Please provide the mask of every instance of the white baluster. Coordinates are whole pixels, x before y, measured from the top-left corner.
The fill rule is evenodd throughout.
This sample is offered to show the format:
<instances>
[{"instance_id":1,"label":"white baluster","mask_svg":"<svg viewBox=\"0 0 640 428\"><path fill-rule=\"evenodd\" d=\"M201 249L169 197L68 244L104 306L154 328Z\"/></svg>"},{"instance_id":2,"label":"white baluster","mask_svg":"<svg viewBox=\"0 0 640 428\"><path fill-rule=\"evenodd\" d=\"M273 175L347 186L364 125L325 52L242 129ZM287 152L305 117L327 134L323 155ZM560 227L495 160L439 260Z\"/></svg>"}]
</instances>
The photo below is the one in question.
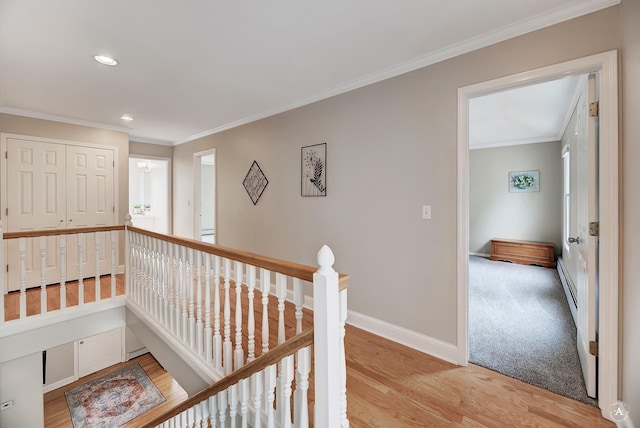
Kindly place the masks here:
<instances>
[{"instance_id":1,"label":"white baluster","mask_svg":"<svg viewBox=\"0 0 640 428\"><path fill-rule=\"evenodd\" d=\"M265 378L265 409L264 409L267 419L267 428L275 428L275 413L273 404L275 399L274 390L276 386L276 364L268 367L264 370Z\"/></svg>"},{"instance_id":2,"label":"white baluster","mask_svg":"<svg viewBox=\"0 0 640 428\"><path fill-rule=\"evenodd\" d=\"M190 248L187 249L188 259L188 269L186 279L188 281L189 303L189 345L192 349L196 349L196 340L195 336L196 332L195 303L195 288L193 271L194 267L194 250Z\"/></svg>"},{"instance_id":3,"label":"white baluster","mask_svg":"<svg viewBox=\"0 0 640 428\"><path fill-rule=\"evenodd\" d=\"M235 313L235 327L236 331L235 340L235 351L234 355L235 367L236 370L244 365L244 351L242 345L242 306L241 302L243 274L243 263L236 261L235 264L235 292L236 296Z\"/></svg>"},{"instance_id":4,"label":"white baluster","mask_svg":"<svg viewBox=\"0 0 640 428\"><path fill-rule=\"evenodd\" d=\"M254 415L253 424L253 428L261 428L262 422L262 397L264 392L264 388L263 381L264 371L254 373L251 377L251 382L253 401Z\"/></svg>"},{"instance_id":5,"label":"white baluster","mask_svg":"<svg viewBox=\"0 0 640 428\"><path fill-rule=\"evenodd\" d=\"M261 268L260 273L260 282L262 301L262 355L266 354L269 350L269 328L268 307L268 303L270 288L270 273L268 270Z\"/></svg>"},{"instance_id":6,"label":"white baluster","mask_svg":"<svg viewBox=\"0 0 640 428\"><path fill-rule=\"evenodd\" d=\"M175 333L175 294L174 281L175 275L174 262L172 252L173 245L167 241L163 241L164 252L167 256L166 262L167 270L167 294L168 306L167 310L168 314L168 330Z\"/></svg>"},{"instance_id":7,"label":"white baluster","mask_svg":"<svg viewBox=\"0 0 640 428\"><path fill-rule=\"evenodd\" d=\"M287 278L284 274L276 273L276 294L278 301L278 344L281 344L285 342L285 326L284 317L285 303L287 288Z\"/></svg>"},{"instance_id":8,"label":"white baluster","mask_svg":"<svg viewBox=\"0 0 640 428\"><path fill-rule=\"evenodd\" d=\"M296 378L296 388L294 398L294 423L297 428L307 428L309 424L308 393L309 383L309 375L311 367L310 354L310 346L297 351Z\"/></svg>"},{"instance_id":9,"label":"white baluster","mask_svg":"<svg viewBox=\"0 0 640 428\"><path fill-rule=\"evenodd\" d=\"M230 288L231 266L231 259L224 259L224 310L223 308L224 316L224 332L223 355L223 363L224 371L226 375L230 374L233 370L232 357L232 345L230 337L231 336L230 315Z\"/></svg>"},{"instance_id":10,"label":"white baluster","mask_svg":"<svg viewBox=\"0 0 640 428\"><path fill-rule=\"evenodd\" d=\"M111 298L116 298L116 280L117 268L116 251L117 235L117 231L112 230L110 233L111 265L111 278L110 276L111 295L110 293Z\"/></svg>"},{"instance_id":11,"label":"white baluster","mask_svg":"<svg viewBox=\"0 0 640 428\"><path fill-rule=\"evenodd\" d=\"M335 259L330 249L325 244L318 253L318 263L320 267L313 277L314 315L314 377L315 395L314 426L321 427L340 427L340 372L335 373L345 361L340 362L339 337L340 310L339 305L339 284L338 275L332 267Z\"/></svg>"},{"instance_id":12,"label":"white baluster","mask_svg":"<svg viewBox=\"0 0 640 428\"><path fill-rule=\"evenodd\" d=\"M78 305L80 306L84 305L84 283L83 278L84 274L83 272L84 262L85 240L85 234L80 233L77 235L78 243L78 277L79 275L78 284Z\"/></svg>"},{"instance_id":13,"label":"white baluster","mask_svg":"<svg viewBox=\"0 0 640 428\"><path fill-rule=\"evenodd\" d=\"M46 250L47 240L46 236L41 236L39 240L40 244L41 273L41 303L40 314L46 314L47 310L47 306L46 273Z\"/></svg>"},{"instance_id":14,"label":"white baluster","mask_svg":"<svg viewBox=\"0 0 640 428\"><path fill-rule=\"evenodd\" d=\"M212 359L212 338L211 311L211 255L205 252L203 255L205 259L204 267L205 271L205 322L204 333L205 341L204 345L205 359L209 363Z\"/></svg>"},{"instance_id":15,"label":"white baluster","mask_svg":"<svg viewBox=\"0 0 640 428\"><path fill-rule=\"evenodd\" d=\"M181 273L180 281L182 301L181 303L182 307L182 318L181 323L182 327L181 338L185 343L188 341L188 316L189 318L188 309L188 304L187 300L188 296L188 284L186 254L186 247L180 247L180 260L182 268Z\"/></svg>"},{"instance_id":16,"label":"white baluster","mask_svg":"<svg viewBox=\"0 0 640 428\"><path fill-rule=\"evenodd\" d=\"M340 428L349 428L349 421L347 417L347 407L346 384L347 381L346 368L345 335L345 326L348 312L347 307L347 288L339 292L340 314L340 318L339 329L340 333L339 346L340 378Z\"/></svg>"},{"instance_id":17,"label":"white baluster","mask_svg":"<svg viewBox=\"0 0 640 428\"><path fill-rule=\"evenodd\" d=\"M254 302L254 294L256 283L256 267L252 265L248 265L248 317L247 325L248 333L248 356L247 361L249 362L255 359L255 325Z\"/></svg>"},{"instance_id":18,"label":"white baluster","mask_svg":"<svg viewBox=\"0 0 640 428\"><path fill-rule=\"evenodd\" d=\"M221 333L220 310L220 286L221 264L221 260L219 256L214 256L214 327L213 340L214 366L218 369L222 369L222 338Z\"/></svg>"},{"instance_id":19,"label":"white baluster","mask_svg":"<svg viewBox=\"0 0 640 428\"><path fill-rule=\"evenodd\" d=\"M95 302L101 301L100 273L100 258L101 240L101 236L100 232L94 232L95 252Z\"/></svg>"},{"instance_id":20,"label":"white baluster","mask_svg":"<svg viewBox=\"0 0 640 428\"><path fill-rule=\"evenodd\" d=\"M218 426L217 421L218 405L218 401L217 394L213 396L209 397L208 401L209 407L209 411L211 428L215 428Z\"/></svg>"},{"instance_id":21,"label":"white baluster","mask_svg":"<svg viewBox=\"0 0 640 428\"><path fill-rule=\"evenodd\" d=\"M248 408L250 392L250 381L247 377L246 379L242 379L239 383L240 391L240 395L239 400L240 404L241 426L243 428L248 428Z\"/></svg>"},{"instance_id":22,"label":"white baluster","mask_svg":"<svg viewBox=\"0 0 640 428\"><path fill-rule=\"evenodd\" d=\"M25 265L26 243L26 238L19 238L19 253L20 285L20 319L26 318L26 270ZM4 293L4 290L1 291Z\"/></svg>"},{"instance_id":23,"label":"white baluster","mask_svg":"<svg viewBox=\"0 0 640 428\"><path fill-rule=\"evenodd\" d=\"M174 332L179 338L181 330L181 306L180 283L181 279L180 272L181 267L179 255L179 247L174 243L170 244L172 249L173 267L174 271L173 275L174 279L173 285L174 287L175 307L174 318Z\"/></svg>"},{"instance_id":24,"label":"white baluster","mask_svg":"<svg viewBox=\"0 0 640 428\"><path fill-rule=\"evenodd\" d=\"M292 391L291 384L293 380L294 366L294 359L293 354L284 358L280 363L281 369L279 375L278 400L277 406L278 412L278 421L280 422L280 426L284 428L291 428L291 395Z\"/></svg>"},{"instance_id":25,"label":"white baluster","mask_svg":"<svg viewBox=\"0 0 640 428\"><path fill-rule=\"evenodd\" d=\"M302 332L303 309L304 301L304 291L302 281L298 278L293 278L293 294L295 307L296 329L296 335Z\"/></svg>"},{"instance_id":26,"label":"white baluster","mask_svg":"<svg viewBox=\"0 0 640 428\"><path fill-rule=\"evenodd\" d=\"M217 393L218 401L218 417L219 423L221 427L225 427L226 414L227 406L227 390Z\"/></svg>"},{"instance_id":27,"label":"white baluster","mask_svg":"<svg viewBox=\"0 0 640 428\"><path fill-rule=\"evenodd\" d=\"M232 427L237 427L237 423L236 418L237 414L238 396L238 383L233 385L228 388L229 394L229 403L230 425Z\"/></svg>"},{"instance_id":28,"label":"white baluster","mask_svg":"<svg viewBox=\"0 0 640 428\"><path fill-rule=\"evenodd\" d=\"M196 285L197 289L196 298L196 311L197 315L196 324L196 348L198 355L203 355L204 351L204 340L203 336L204 332L203 313L202 277L202 253L199 251L195 251L196 267L196 276L197 280Z\"/></svg>"},{"instance_id":29,"label":"white baluster","mask_svg":"<svg viewBox=\"0 0 640 428\"><path fill-rule=\"evenodd\" d=\"M167 330L172 331L171 321L172 313L170 306L171 298L170 281L171 283L170 260L168 253L168 242L164 240L160 241L161 253L162 277L161 282L163 289L163 301L164 325Z\"/></svg>"}]
</instances>

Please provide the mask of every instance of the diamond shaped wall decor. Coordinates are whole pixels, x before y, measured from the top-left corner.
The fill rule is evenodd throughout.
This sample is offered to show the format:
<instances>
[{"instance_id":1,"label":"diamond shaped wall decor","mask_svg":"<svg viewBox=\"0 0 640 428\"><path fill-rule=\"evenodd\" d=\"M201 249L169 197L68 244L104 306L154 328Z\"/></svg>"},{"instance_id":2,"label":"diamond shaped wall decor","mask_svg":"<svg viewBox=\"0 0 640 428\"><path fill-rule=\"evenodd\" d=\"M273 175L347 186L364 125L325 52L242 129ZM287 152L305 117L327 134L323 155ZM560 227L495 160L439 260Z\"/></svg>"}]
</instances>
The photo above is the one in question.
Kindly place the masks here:
<instances>
[{"instance_id":1,"label":"diamond shaped wall decor","mask_svg":"<svg viewBox=\"0 0 640 428\"><path fill-rule=\"evenodd\" d=\"M256 205L268 183L269 182L256 161L254 161L251 166L244 180L243 181L243 185L254 205Z\"/></svg>"}]
</instances>

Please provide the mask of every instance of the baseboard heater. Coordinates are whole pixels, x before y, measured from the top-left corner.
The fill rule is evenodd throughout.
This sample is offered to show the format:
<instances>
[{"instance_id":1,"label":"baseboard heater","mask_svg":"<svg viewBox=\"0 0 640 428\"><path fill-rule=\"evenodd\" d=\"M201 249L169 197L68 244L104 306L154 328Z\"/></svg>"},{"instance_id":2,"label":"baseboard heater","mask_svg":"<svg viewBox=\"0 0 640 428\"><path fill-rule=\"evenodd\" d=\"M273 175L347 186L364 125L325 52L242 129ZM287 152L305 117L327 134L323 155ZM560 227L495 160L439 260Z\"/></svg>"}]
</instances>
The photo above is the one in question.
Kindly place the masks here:
<instances>
[{"instance_id":1,"label":"baseboard heater","mask_svg":"<svg viewBox=\"0 0 640 428\"><path fill-rule=\"evenodd\" d=\"M561 257L557 259L557 270L563 287L572 316L575 324L577 325L577 310L576 289L569 275L566 273L567 271L566 267L562 258Z\"/></svg>"}]
</instances>

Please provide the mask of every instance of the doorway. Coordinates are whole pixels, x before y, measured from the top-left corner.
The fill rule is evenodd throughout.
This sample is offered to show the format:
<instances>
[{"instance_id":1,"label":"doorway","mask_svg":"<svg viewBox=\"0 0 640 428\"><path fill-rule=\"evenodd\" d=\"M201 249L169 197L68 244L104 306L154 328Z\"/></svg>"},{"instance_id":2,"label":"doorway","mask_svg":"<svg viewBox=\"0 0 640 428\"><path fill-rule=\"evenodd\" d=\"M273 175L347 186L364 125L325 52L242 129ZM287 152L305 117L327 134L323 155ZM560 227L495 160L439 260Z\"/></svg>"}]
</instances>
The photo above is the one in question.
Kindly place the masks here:
<instances>
[{"instance_id":1,"label":"doorway","mask_svg":"<svg viewBox=\"0 0 640 428\"><path fill-rule=\"evenodd\" d=\"M194 221L195 239L212 244L216 244L216 218L215 214L216 204L216 172L215 149L194 153L194 209L195 217Z\"/></svg>"},{"instance_id":2,"label":"doorway","mask_svg":"<svg viewBox=\"0 0 640 428\"><path fill-rule=\"evenodd\" d=\"M171 234L170 213L169 209L170 205L170 158L138 157L129 157L129 213L131 214L133 226L164 234Z\"/></svg>"},{"instance_id":3,"label":"doorway","mask_svg":"<svg viewBox=\"0 0 640 428\"><path fill-rule=\"evenodd\" d=\"M618 199L618 120L617 51L608 52L461 88L458 92L458 240L457 246L458 296L458 357L460 365L467 365L469 356L468 335L469 237L469 100L480 95L543 81L547 81L571 74L598 73L600 94L600 145L598 153L600 164L598 175L601 196L598 205L600 216L600 254L598 276L600 286L598 312L599 337L598 404L603 411L603 416L609 418L608 409L618 398Z\"/></svg>"}]
</instances>

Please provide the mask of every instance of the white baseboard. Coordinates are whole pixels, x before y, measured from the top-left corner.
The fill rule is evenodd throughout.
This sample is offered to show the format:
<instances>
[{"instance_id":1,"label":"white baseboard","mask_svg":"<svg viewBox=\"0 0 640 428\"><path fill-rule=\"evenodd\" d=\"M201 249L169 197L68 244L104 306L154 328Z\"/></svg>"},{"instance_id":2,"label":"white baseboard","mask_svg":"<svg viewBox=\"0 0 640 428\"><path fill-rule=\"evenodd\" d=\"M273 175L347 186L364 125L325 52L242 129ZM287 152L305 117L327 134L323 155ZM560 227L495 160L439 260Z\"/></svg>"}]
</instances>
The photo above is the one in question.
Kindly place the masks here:
<instances>
[{"instance_id":1,"label":"white baseboard","mask_svg":"<svg viewBox=\"0 0 640 428\"><path fill-rule=\"evenodd\" d=\"M397 326L359 313L354 311L348 311L347 324L348 324L385 338L454 364L458 364L457 346L433 338L402 327Z\"/></svg>"},{"instance_id":2,"label":"white baseboard","mask_svg":"<svg viewBox=\"0 0 640 428\"><path fill-rule=\"evenodd\" d=\"M128 353L126 353L125 359L126 357L125 361L129 361L142 355L149 353L149 350L145 347L142 348Z\"/></svg>"},{"instance_id":3,"label":"white baseboard","mask_svg":"<svg viewBox=\"0 0 640 428\"><path fill-rule=\"evenodd\" d=\"M477 256L485 258L489 258L491 254L485 253L469 252L469 255L472 256Z\"/></svg>"},{"instance_id":4,"label":"white baseboard","mask_svg":"<svg viewBox=\"0 0 640 428\"><path fill-rule=\"evenodd\" d=\"M46 393L67 385L78 380L77 376L72 375L72 376L65 378L51 384L43 386L43 393Z\"/></svg>"}]
</instances>

